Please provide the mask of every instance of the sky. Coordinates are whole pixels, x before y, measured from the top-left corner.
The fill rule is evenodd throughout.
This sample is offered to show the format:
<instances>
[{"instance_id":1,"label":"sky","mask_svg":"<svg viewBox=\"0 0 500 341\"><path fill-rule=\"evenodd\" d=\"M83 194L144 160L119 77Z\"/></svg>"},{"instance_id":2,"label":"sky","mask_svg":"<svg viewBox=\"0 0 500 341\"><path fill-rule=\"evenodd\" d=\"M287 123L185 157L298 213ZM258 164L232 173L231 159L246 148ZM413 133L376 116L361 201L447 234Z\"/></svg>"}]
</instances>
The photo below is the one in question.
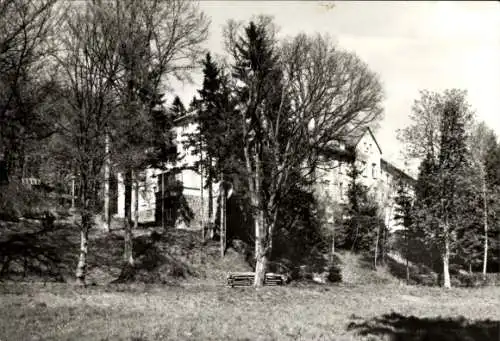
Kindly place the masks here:
<instances>
[{"instance_id":1,"label":"sky","mask_svg":"<svg viewBox=\"0 0 500 341\"><path fill-rule=\"evenodd\" d=\"M384 109L384 118L375 134L383 153L383 157L398 165L402 164L401 147L396 138L396 130L406 126L410 123L409 116L414 100L419 98L419 90L442 91L449 88L467 89L469 102L476 112L478 120L483 120L500 135L500 1L455 2L441 1L416 2L404 1L395 2L387 1L244 1L214 1L200 0L200 8L211 20L210 35L205 45L214 54L224 55L222 34L224 26L229 19L241 20L247 22L255 15L264 14L273 16L280 29L279 37L293 36L299 33L328 33L336 39L340 48L355 52L374 71L379 74L385 92ZM175 90L187 105L201 83L201 73L193 77L195 84L178 85Z\"/></svg>"}]
</instances>

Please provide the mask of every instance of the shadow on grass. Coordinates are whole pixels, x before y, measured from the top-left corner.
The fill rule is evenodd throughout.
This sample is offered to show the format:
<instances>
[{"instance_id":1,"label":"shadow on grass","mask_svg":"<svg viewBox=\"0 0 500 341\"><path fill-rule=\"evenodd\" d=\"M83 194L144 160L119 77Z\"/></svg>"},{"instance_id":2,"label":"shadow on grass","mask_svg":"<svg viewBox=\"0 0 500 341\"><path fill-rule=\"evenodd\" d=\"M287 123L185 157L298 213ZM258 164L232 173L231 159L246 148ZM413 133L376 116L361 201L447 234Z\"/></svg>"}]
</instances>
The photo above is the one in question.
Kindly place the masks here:
<instances>
[{"instance_id":1,"label":"shadow on grass","mask_svg":"<svg viewBox=\"0 0 500 341\"><path fill-rule=\"evenodd\" d=\"M120 231L105 232L92 228L89 237L87 260L88 279L91 284L126 283L136 282L147 283L176 284L177 280L191 276L198 277L203 276L203 270L199 263L203 255L201 241L198 235L189 231L168 230L163 233L141 231L141 235L135 237L133 242L135 265L131 267L124 266L123 252L124 248L124 237ZM43 228L41 224L30 222L3 224L0 230L0 280L62 282L73 279L78 257L80 238L78 225L59 222L49 229Z\"/></svg>"},{"instance_id":2,"label":"shadow on grass","mask_svg":"<svg viewBox=\"0 0 500 341\"><path fill-rule=\"evenodd\" d=\"M187 260L186 256L192 253L197 244L195 241L188 237L189 233L183 238L175 238L169 233L160 234L154 231L153 233L136 237L133 242L134 256L135 261L134 266L124 265L117 279L112 282L112 284L133 282L174 284L176 279L197 275L196 271L192 268ZM123 245L123 237L118 237L121 241Z\"/></svg>"},{"instance_id":3,"label":"shadow on grass","mask_svg":"<svg viewBox=\"0 0 500 341\"><path fill-rule=\"evenodd\" d=\"M418 267L409 265L409 284L415 284L429 286L439 286L439 276L435 273L431 271L431 269L423 265ZM391 274L396 277L402 280L406 281L407 277L406 272L406 265L398 262L390 257L386 257L386 263Z\"/></svg>"},{"instance_id":4,"label":"shadow on grass","mask_svg":"<svg viewBox=\"0 0 500 341\"><path fill-rule=\"evenodd\" d=\"M73 270L76 265L76 260L75 256L78 248L78 242L72 236L71 227L61 224L57 224L50 228L46 228L36 224L23 223L23 232L13 233L9 235L5 233L0 243L0 279L25 279L33 277L42 277L48 281L64 281L66 276Z\"/></svg>"},{"instance_id":5,"label":"shadow on grass","mask_svg":"<svg viewBox=\"0 0 500 341\"><path fill-rule=\"evenodd\" d=\"M363 322L352 322L348 325L347 329L363 336L373 336L395 341L422 341L427 340L458 341L498 341L500 338L500 321L485 320L483 321L471 321L462 317L454 319L448 319L439 317L433 318L420 318L412 316L406 316L395 313L391 313Z\"/></svg>"}]
</instances>

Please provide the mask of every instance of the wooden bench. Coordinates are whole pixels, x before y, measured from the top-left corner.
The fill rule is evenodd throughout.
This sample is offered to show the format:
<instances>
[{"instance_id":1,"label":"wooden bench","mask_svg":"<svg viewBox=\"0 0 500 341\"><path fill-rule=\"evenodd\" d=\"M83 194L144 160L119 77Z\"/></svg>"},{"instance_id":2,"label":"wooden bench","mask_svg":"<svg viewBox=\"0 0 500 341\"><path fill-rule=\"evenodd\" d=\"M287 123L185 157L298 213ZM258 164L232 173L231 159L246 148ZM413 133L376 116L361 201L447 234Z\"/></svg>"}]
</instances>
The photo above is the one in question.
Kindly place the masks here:
<instances>
[{"instance_id":1,"label":"wooden bench","mask_svg":"<svg viewBox=\"0 0 500 341\"><path fill-rule=\"evenodd\" d=\"M255 272L238 272L236 273L229 273L227 277L227 285L231 287L240 286L251 286L254 284ZM270 286L283 285L286 283L286 279L284 275L272 273L266 273L264 283L264 285Z\"/></svg>"}]
</instances>

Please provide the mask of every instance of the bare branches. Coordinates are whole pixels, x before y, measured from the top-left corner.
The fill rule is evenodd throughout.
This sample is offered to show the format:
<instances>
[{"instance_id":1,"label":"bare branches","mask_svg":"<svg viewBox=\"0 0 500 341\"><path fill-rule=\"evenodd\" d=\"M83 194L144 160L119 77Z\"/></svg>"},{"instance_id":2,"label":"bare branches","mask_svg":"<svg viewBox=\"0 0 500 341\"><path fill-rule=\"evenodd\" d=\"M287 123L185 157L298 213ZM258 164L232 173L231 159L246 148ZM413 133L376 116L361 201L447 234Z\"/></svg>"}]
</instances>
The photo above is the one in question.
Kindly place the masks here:
<instances>
[{"instance_id":1,"label":"bare branches","mask_svg":"<svg viewBox=\"0 0 500 341\"><path fill-rule=\"evenodd\" d=\"M0 0L0 124L2 128L0 132L0 154L4 153L11 171L21 169L29 139L42 138L52 134L53 129L48 122L43 122L41 113L46 107L45 97L51 97L45 85L50 84L51 80L47 75L44 57L48 54L48 40L55 21L52 15L55 0L24 1L20 0Z\"/></svg>"},{"instance_id":2,"label":"bare branches","mask_svg":"<svg viewBox=\"0 0 500 341\"><path fill-rule=\"evenodd\" d=\"M33 62L43 54L44 43L51 28L52 16L51 18L52 10L56 0L23 1L19 0L0 0L0 71L4 73L14 69L18 68L22 65L26 66Z\"/></svg>"},{"instance_id":3,"label":"bare branches","mask_svg":"<svg viewBox=\"0 0 500 341\"><path fill-rule=\"evenodd\" d=\"M328 36L322 36L308 37L302 34L284 43L282 49L283 53L282 57L286 83L290 90L290 97L294 119L308 125L308 134L316 146L324 145L331 141L342 138L368 125L381 118L382 110L381 103L383 94L381 85L376 74L369 70L366 64L353 54L339 50Z\"/></svg>"},{"instance_id":4,"label":"bare branches","mask_svg":"<svg viewBox=\"0 0 500 341\"><path fill-rule=\"evenodd\" d=\"M409 158L415 158L420 159L428 155L433 157L437 157L440 151L439 147L440 143L440 121L441 123L445 103L449 101L456 102L460 111L464 112L464 117L467 122L471 122L474 114L470 107L466 102L466 91L455 89L447 90L442 94L425 90L420 91L420 98L414 102L410 116L413 124L397 132L399 140L405 143L406 153ZM469 123L467 123L467 129L469 129Z\"/></svg>"}]
</instances>

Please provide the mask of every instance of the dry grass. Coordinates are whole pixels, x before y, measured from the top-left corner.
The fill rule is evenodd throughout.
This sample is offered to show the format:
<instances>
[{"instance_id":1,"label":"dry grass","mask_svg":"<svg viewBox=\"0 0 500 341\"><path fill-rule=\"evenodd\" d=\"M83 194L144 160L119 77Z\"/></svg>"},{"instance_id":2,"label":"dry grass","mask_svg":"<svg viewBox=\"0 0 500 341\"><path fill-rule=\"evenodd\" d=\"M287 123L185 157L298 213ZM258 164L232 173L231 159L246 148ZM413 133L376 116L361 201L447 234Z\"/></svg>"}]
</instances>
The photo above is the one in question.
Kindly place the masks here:
<instances>
[{"instance_id":1,"label":"dry grass","mask_svg":"<svg viewBox=\"0 0 500 341\"><path fill-rule=\"evenodd\" d=\"M140 268L133 279L134 284L108 284L120 276L123 240L119 230L109 235L97 230L92 230L89 259L89 280L99 285L82 288L66 283L27 283L31 278L44 281L53 276L67 280L72 277L78 240L77 230L72 226L63 224L48 233L38 233L39 226L24 226L18 231L12 226L4 226L0 240L3 263L8 255L13 274L10 278L25 282L0 282L0 341L60 340L135 341L170 340L425 340L467 340L496 341L500 339L498 320L500 315L500 287L444 290L440 288L404 286L385 269L373 271L370 261L349 253L340 254L344 284L337 286L319 286L303 284L292 284L286 287L267 287L257 291L251 288L231 289L222 286L224 276L227 271L249 271L244 256L231 249L221 261L216 243L201 244L197 235L184 231L171 231L155 241L145 231L136 234L134 251ZM177 281L170 281L172 270L184 273ZM22 265L31 264L27 271Z\"/></svg>"},{"instance_id":2,"label":"dry grass","mask_svg":"<svg viewBox=\"0 0 500 341\"><path fill-rule=\"evenodd\" d=\"M253 340L386 340L400 328L411 329L401 321L411 322L422 330L434 323L434 330L439 323L438 317L456 318L462 316L462 320L452 325L456 335L464 335L463 340L498 340L484 337L477 339L468 330L470 324L477 327L477 320L481 320L482 328L491 334L498 333L498 321L486 325L484 320L500 317L500 289L494 287L478 289L455 289L448 291L438 288L410 287L395 285L368 285L352 287L340 286L306 286L270 287L257 291L250 289L235 289L191 283L176 287L137 285L76 288L66 284L51 284L46 286L34 284L4 283L0 285L2 304L0 308L0 340L47 340ZM381 323L394 324L381 332ZM410 340L402 337L396 340Z\"/></svg>"},{"instance_id":3,"label":"dry grass","mask_svg":"<svg viewBox=\"0 0 500 341\"><path fill-rule=\"evenodd\" d=\"M252 271L244 256L229 248L224 259L220 259L218 242L202 243L200 233L180 230L170 230L155 239L150 234L156 228L147 228L134 231L134 255L136 262L135 272L130 280L138 282L170 283L192 277L214 282L220 282L228 271ZM53 229L43 230L38 222L7 223L0 221L0 279L9 279L23 281L62 281L71 282L74 277L79 245L79 228L69 221L58 221ZM89 283L104 285L119 279L123 266L123 251L124 243L123 232L118 221L113 221L113 229L111 234L97 228L91 230L89 238L88 270L87 279Z\"/></svg>"}]
</instances>

